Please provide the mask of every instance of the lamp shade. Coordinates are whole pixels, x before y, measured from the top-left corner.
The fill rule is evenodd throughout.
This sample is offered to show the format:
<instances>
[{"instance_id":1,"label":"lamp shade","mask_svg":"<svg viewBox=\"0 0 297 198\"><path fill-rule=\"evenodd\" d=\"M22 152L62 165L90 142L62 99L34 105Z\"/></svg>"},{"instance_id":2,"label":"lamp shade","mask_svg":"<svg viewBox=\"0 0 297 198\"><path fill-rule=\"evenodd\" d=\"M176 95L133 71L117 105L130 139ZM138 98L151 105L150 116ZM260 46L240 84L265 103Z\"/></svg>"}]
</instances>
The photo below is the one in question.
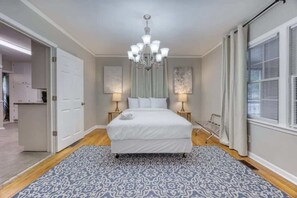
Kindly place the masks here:
<instances>
[{"instance_id":1,"label":"lamp shade","mask_svg":"<svg viewBox=\"0 0 297 198\"><path fill-rule=\"evenodd\" d=\"M142 51L144 46L144 44L142 43L137 43L137 45L140 51Z\"/></svg>"},{"instance_id":2,"label":"lamp shade","mask_svg":"<svg viewBox=\"0 0 297 198\"><path fill-rule=\"evenodd\" d=\"M113 93L112 98L113 103L114 102L117 102L121 101L121 93Z\"/></svg>"},{"instance_id":3,"label":"lamp shade","mask_svg":"<svg viewBox=\"0 0 297 198\"><path fill-rule=\"evenodd\" d=\"M134 56L133 58L133 54L132 51L128 51L127 54L128 52L128 56L129 60L133 60Z\"/></svg>"},{"instance_id":4,"label":"lamp shade","mask_svg":"<svg viewBox=\"0 0 297 198\"><path fill-rule=\"evenodd\" d=\"M152 43L157 45L159 49L160 44L160 41L159 40L155 40L153 41L152 42Z\"/></svg>"},{"instance_id":5,"label":"lamp shade","mask_svg":"<svg viewBox=\"0 0 297 198\"><path fill-rule=\"evenodd\" d=\"M144 45L146 45L150 44L151 36L152 35L145 34L147 35L143 35L142 38Z\"/></svg>"},{"instance_id":6,"label":"lamp shade","mask_svg":"<svg viewBox=\"0 0 297 198\"><path fill-rule=\"evenodd\" d=\"M156 60L159 64L162 60L162 55L161 54L157 54L156 56Z\"/></svg>"},{"instance_id":7,"label":"lamp shade","mask_svg":"<svg viewBox=\"0 0 297 198\"><path fill-rule=\"evenodd\" d=\"M187 100L187 94L179 94L178 97L178 101L181 102L186 102Z\"/></svg>"},{"instance_id":8,"label":"lamp shade","mask_svg":"<svg viewBox=\"0 0 297 198\"><path fill-rule=\"evenodd\" d=\"M160 51L161 51L162 57L167 57L168 56L169 48L161 48Z\"/></svg>"},{"instance_id":9,"label":"lamp shade","mask_svg":"<svg viewBox=\"0 0 297 198\"><path fill-rule=\"evenodd\" d=\"M136 56L137 55L139 51L139 47L136 45L131 45L131 50L133 55Z\"/></svg>"},{"instance_id":10,"label":"lamp shade","mask_svg":"<svg viewBox=\"0 0 297 198\"><path fill-rule=\"evenodd\" d=\"M140 55L137 55L134 59L135 63L138 63L140 60Z\"/></svg>"},{"instance_id":11,"label":"lamp shade","mask_svg":"<svg viewBox=\"0 0 297 198\"><path fill-rule=\"evenodd\" d=\"M156 43L151 43L150 47L151 49L152 54L153 53L157 53L159 48L159 45Z\"/></svg>"}]
</instances>

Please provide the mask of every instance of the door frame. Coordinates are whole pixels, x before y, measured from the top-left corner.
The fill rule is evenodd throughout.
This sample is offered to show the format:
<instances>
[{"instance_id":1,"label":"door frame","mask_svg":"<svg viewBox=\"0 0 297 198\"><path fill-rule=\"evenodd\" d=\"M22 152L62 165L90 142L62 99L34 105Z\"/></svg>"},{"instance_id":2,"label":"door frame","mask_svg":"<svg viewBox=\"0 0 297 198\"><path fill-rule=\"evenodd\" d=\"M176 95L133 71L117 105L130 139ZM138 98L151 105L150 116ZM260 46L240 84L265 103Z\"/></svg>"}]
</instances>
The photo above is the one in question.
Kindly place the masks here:
<instances>
[{"instance_id":1,"label":"door frame","mask_svg":"<svg viewBox=\"0 0 297 198\"><path fill-rule=\"evenodd\" d=\"M23 25L11 18L7 16L0 12L0 22L1 22L10 27L23 34L36 41L37 41L46 46L50 49L48 60L49 62L48 66L46 70L47 92L47 151L51 153L55 153L56 151L56 138L53 134L53 131L56 130L56 102L52 100L53 96L55 96L56 92L56 77L55 75L56 63L52 61L52 57L56 56L56 49L58 45L40 35L29 28Z\"/></svg>"}]
</instances>

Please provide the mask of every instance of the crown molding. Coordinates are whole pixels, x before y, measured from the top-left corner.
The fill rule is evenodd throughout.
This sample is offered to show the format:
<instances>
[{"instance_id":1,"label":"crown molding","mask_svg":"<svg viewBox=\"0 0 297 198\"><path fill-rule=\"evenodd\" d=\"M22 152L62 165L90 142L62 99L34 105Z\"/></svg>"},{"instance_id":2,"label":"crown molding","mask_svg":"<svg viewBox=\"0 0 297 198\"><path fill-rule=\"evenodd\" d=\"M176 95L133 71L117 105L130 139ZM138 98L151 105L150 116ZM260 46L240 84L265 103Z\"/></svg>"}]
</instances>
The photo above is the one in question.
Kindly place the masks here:
<instances>
[{"instance_id":1,"label":"crown molding","mask_svg":"<svg viewBox=\"0 0 297 198\"><path fill-rule=\"evenodd\" d=\"M202 56L202 59L204 57L213 51L217 48L222 45L222 42L220 42L217 44L209 50L205 52Z\"/></svg>"},{"instance_id":2,"label":"crown molding","mask_svg":"<svg viewBox=\"0 0 297 198\"><path fill-rule=\"evenodd\" d=\"M35 6L27 0L22 0L20 1L33 11L53 26L60 31L69 38L85 50L94 56L96 56L95 53L94 53L80 42L69 33L56 23L51 19Z\"/></svg>"},{"instance_id":3,"label":"crown molding","mask_svg":"<svg viewBox=\"0 0 297 198\"><path fill-rule=\"evenodd\" d=\"M95 57L101 57L102 58L107 57L107 58L111 57L118 58L122 58L127 57L128 59L128 56L127 55L115 54L95 54Z\"/></svg>"},{"instance_id":4,"label":"crown molding","mask_svg":"<svg viewBox=\"0 0 297 198\"><path fill-rule=\"evenodd\" d=\"M19 0L37 14L53 26L60 31L69 38L85 50L91 54L96 57L127 57L127 55L115 54L96 54L91 50L84 45L64 29L56 23L35 6L27 0ZM202 55L176 55L168 56L168 58L202 58L214 50L223 43L221 42L219 43L208 51Z\"/></svg>"},{"instance_id":5,"label":"crown molding","mask_svg":"<svg viewBox=\"0 0 297 198\"><path fill-rule=\"evenodd\" d=\"M202 58L202 56L200 55L171 55L173 56L168 56L168 58Z\"/></svg>"},{"instance_id":6,"label":"crown molding","mask_svg":"<svg viewBox=\"0 0 297 198\"><path fill-rule=\"evenodd\" d=\"M7 25L17 31L22 33L23 34L27 35L30 38L36 40L46 45L46 46L53 47L57 47L59 46L46 38L38 34L32 30L26 27L9 17L0 12L0 20L4 22Z\"/></svg>"},{"instance_id":7,"label":"crown molding","mask_svg":"<svg viewBox=\"0 0 297 198\"><path fill-rule=\"evenodd\" d=\"M120 58L124 57L125 59L127 56L128 55L112 54L96 54L95 56L99 58L101 57L102 58L106 57L109 58L109 57ZM173 56L168 56L168 58L202 58L202 56L200 55L171 55Z\"/></svg>"}]
</instances>

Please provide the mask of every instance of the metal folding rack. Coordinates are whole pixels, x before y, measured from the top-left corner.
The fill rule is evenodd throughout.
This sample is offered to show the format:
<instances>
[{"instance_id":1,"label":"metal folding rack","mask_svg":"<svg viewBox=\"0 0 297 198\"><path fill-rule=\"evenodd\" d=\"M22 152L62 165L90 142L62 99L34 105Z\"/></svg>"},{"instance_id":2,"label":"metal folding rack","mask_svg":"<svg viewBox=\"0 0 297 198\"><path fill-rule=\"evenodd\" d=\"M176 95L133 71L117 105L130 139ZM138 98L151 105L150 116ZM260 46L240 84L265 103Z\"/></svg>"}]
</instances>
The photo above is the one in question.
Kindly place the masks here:
<instances>
[{"instance_id":1,"label":"metal folding rack","mask_svg":"<svg viewBox=\"0 0 297 198\"><path fill-rule=\"evenodd\" d=\"M214 135L219 136L220 126L220 120L221 116L217 114L211 114L211 116L209 120L207 121L195 121L198 125L202 127L202 128L210 133L210 136L206 139L205 143L207 143L210 138L214 136Z\"/></svg>"}]
</instances>

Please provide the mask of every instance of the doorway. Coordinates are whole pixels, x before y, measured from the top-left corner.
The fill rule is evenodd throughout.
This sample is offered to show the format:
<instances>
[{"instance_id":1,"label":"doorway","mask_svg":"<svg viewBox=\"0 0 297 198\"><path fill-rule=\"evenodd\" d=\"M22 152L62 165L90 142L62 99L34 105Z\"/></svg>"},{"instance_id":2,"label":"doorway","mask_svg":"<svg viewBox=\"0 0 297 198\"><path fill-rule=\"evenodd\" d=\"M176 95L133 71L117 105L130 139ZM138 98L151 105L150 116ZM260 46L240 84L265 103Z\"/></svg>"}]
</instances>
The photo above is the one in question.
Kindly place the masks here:
<instances>
[{"instance_id":1,"label":"doorway","mask_svg":"<svg viewBox=\"0 0 297 198\"><path fill-rule=\"evenodd\" d=\"M2 89L0 96L2 104L0 107L0 185L8 181L15 176L51 155L50 135L48 130L50 123L50 104L45 101L43 97L50 87L50 71L49 73L51 61L50 47L43 44L14 29L0 21L0 63L3 67L0 70L0 85Z\"/></svg>"}]
</instances>

